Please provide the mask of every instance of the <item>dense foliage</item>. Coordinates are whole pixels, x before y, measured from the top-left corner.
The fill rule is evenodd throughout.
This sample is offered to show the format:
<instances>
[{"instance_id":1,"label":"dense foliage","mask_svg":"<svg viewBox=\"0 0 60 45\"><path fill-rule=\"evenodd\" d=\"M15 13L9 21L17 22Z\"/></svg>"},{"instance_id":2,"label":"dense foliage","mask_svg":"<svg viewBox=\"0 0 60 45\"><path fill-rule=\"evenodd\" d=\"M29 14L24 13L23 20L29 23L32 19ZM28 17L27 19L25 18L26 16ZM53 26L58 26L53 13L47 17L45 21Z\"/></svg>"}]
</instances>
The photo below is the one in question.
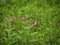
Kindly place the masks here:
<instances>
[{"instance_id":1,"label":"dense foliage","mask_svg":"<svg viewBox=\"0 0 60 45\"><path fill-rule=\"evenodd\" d=\"M0 0L0 45L60 45L60 0Z\"/></svg>"}]
</instances>

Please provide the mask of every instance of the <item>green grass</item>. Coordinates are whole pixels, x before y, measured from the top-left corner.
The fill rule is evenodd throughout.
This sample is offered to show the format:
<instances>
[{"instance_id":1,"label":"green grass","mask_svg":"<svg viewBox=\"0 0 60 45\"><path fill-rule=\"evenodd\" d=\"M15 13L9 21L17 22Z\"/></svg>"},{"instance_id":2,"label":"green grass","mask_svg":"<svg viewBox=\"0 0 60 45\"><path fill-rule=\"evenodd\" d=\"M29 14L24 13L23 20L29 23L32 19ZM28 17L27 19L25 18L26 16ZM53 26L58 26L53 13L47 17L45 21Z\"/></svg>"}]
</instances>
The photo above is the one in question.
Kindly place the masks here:
<instances>
[{"instance_id":1,"label":"green grass","mask_svg":"<svg viewBox=\"0 0 60 45\"><path fill-rule=\"evenodd\" d=\"M58 0L0 0L0 45L60 45L60 1ZM30 22L32 21L30 20L35 21L36 21L36 25L31 26ZM22 16L25 16L26 18L26 20L24 21L21 20ZM16 19L12 19L13 15ZM10 21L11 20L13 21Z\"/></svg>"}]
</instances>

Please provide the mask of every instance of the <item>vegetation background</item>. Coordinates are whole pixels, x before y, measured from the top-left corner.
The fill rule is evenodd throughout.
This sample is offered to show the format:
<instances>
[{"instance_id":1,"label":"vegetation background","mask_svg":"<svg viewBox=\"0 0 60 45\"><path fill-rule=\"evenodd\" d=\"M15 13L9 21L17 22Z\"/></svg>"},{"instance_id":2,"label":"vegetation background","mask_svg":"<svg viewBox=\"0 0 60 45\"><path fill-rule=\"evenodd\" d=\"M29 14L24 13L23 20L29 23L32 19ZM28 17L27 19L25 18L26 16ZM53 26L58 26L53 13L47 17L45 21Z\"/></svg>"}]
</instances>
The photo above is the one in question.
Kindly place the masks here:
<instances>
[{"instance_id":1,"label":"vegetation background","mask_svg":"<svg viewBox=\"0 0 60 45\"><path fill-rule=\"evenodd\" d=\"M60 45L60 0L0 0L0 45Z\"/></svg>"}]
</instances>

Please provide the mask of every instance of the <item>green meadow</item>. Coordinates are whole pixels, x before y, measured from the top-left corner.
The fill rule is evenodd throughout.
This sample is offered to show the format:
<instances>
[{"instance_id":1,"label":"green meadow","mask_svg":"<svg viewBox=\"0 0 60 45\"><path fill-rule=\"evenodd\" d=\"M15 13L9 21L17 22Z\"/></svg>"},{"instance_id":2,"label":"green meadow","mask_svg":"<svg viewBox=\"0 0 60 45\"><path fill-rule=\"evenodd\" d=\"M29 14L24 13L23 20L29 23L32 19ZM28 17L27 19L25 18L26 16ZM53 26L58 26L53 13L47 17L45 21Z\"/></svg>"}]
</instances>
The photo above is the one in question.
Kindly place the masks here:
<instances>
[{"instance_id":1,"label":"green meadow","mask_svg":"<svg viewBox=\"0 0 60 45\"><path fill-rule=\"evenodd\" d=\"M0 45L60 45L60 0L0 0Z\"/></svg>"}]
</instances>

